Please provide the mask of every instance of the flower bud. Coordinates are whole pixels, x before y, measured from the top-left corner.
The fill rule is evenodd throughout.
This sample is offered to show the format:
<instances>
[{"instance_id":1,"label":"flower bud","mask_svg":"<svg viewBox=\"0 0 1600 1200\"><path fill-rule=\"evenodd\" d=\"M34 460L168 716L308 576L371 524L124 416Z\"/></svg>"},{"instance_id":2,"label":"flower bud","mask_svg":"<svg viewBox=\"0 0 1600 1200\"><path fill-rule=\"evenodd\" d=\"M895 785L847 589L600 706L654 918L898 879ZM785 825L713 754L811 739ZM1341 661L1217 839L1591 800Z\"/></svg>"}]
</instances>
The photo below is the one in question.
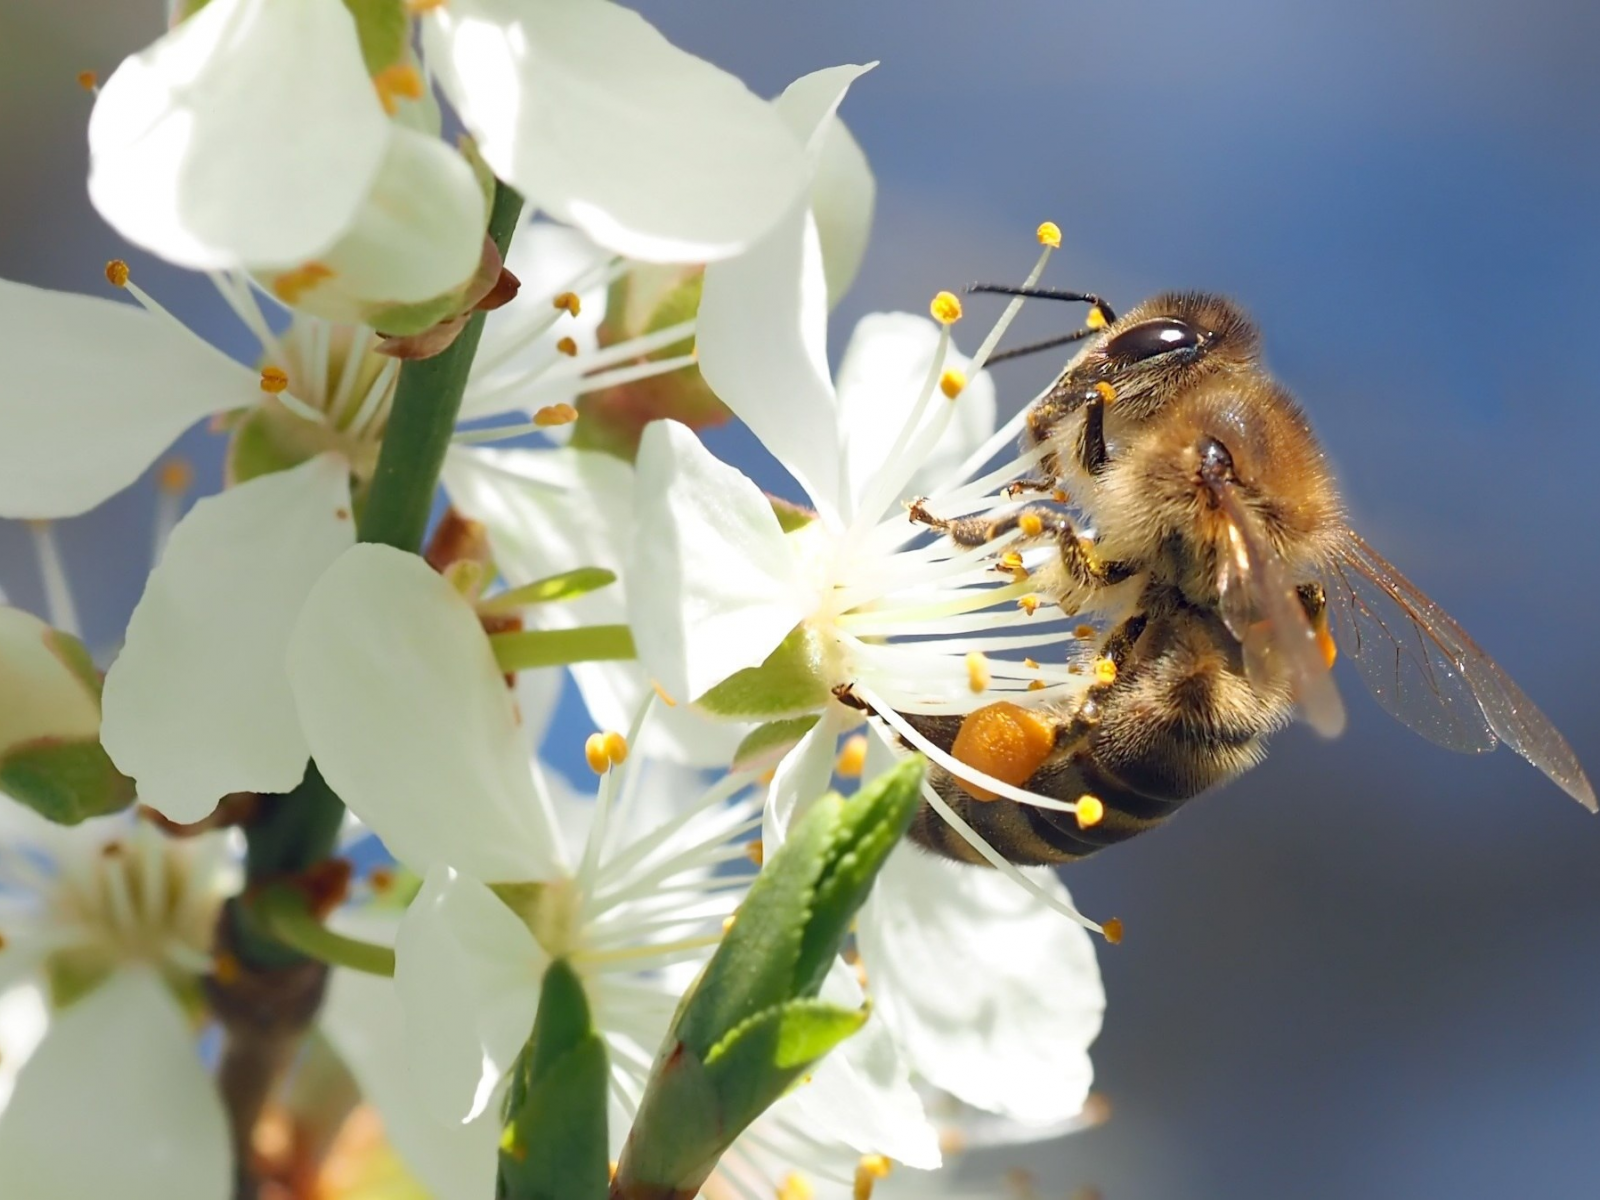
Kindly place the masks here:
<instances>
[{"instance_id":1,"label":"flower bud","mask_svg":"<svg viewBox=\"0 0 1600 1200\"><path fill-rule=\"evenodd\" d=\"M124 808L133 799L133 783L115 769L99 742L101 679L82 643L21 610L0 607L0 790L56 823L69 824Z\"/></svg>"},{"instance_id":2,"label":"flower bud","mask_svg":"<svg viewBox=\"0 0 1600 1200\"><path fill-rule=\"evenodd\" d=\"M574 432L573 446L602 450L631 461L635 457L643 427L653 420L670 419L697 430L726 423L731 413L705 382L697 366L691 366L590 393L579 404L580 420ZM607 298L606 316L597 333L601 348L617 345L695 318L698 309L704 270L701 266L637 264L613 284ZM693 352L693 337L685 337L682 341L642 356L639 361L664 360Z\"/></svg>"}]
</instances>

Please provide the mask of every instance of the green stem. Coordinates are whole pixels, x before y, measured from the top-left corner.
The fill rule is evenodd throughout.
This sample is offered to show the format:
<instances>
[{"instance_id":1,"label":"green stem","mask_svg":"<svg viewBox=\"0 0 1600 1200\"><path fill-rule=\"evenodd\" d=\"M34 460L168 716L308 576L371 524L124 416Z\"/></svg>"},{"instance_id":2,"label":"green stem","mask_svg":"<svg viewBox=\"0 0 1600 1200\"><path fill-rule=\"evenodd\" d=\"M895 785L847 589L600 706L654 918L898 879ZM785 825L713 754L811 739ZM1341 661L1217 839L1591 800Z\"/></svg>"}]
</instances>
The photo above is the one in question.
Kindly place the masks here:
<instances>
[{"instance_id":1,"label":"green stem","mask_svg":"<svg viewBox=\"0 0 1600 1200\"><path fill-rule=\"evenodd\" d=\"M625 625L601 625L558 630L516 631L491 635L490 639L498 666L507 673L523 670L592 661L631 660L637 656L630 629Z\"/></svg>"},{"instance_id":2,"label":"green stem","mask_svg":"<svg viewBox=\"0 0 1600 1200\"><path fill-rule=\"evenodd\" d=\"M573 599L614 583L617 575L608 570L596 567L579 567L567 572L525 584L497 594L479 602L477 607L480 613L493 614L514 612L528 605Z\"/></svg>"},{"instance_id":3,"label":"green stem","mask_svg":"<svg viewBox=\"0 0 1600 1200\"><path fill-rule=\"evenodd\" d=\"M344 936L330 930L310 910L303 895L291 887L269 888L256 898L252 906L255 919L276 939L309 957L333 966L342 966L370 974L393 977L395 967L395 952L389 947Z\"/></svg>"},{"instance_id":4,"label":"green stem","mask_svg":"<svg viewBox=\"0 0 1600 1200\"><path fill-rule=\"evenodd\" d=\"M486 314L475 312L451 347L434 357L406 362L401 371L377 464L358 531L359 541L385 544L413 552L419 551L432 505L437 480L447 452ZM522 206L522 196L503 184L497 184L487 232L504 256Z\"/></svg>"},{"instance_id":5,"label":"green stem","mask_svg":"<svg viewBox=\"0 0 1600 1200\"><path fill-rule=\"evenodd\" d=\"M457 341L434 358L409 361L402 367L378 462L358 527L358 539L418 552L486 313L474 313ZM301 784L285 795L268 797L264 815L245 827L247 846L247 889L277 876L301 872L332 854L345 806L311 763ZM284 967L302 957L263 929L247 904L232 905L239 957L260 968ZM523 201L515 190L497 183L488 231L503 257L508 248Z\"/></svg>"}]
</instances>

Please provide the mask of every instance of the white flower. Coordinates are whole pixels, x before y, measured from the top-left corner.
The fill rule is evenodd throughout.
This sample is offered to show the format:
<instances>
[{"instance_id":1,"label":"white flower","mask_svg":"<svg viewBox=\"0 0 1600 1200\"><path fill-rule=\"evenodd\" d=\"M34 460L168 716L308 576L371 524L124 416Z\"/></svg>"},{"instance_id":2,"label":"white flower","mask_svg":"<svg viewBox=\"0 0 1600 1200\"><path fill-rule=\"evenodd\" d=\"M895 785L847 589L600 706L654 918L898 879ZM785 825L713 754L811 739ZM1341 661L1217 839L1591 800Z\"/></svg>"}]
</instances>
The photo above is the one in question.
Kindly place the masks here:
<instances>
[{"instance_id":1,"label":"white flower","mask_svg":"<svg viewBox=\"0 0 1600 1200\"><path fill-rule=\"evenodd\" d=\"M282 298L334 316L351 306L391 307L433 300L464 285L478 264L486 215L483 192L466 160L435 136L405 127L387 116L379 93L394 71L410 71L413 91L423 82L403 61L404 40L393 45L395 59L372 78L351 10L338 0L213 0L142 52L127 59L101 88L90 123L90 195L101 215L128 240L181 265L199 269L242 269L275 279Z\"/></svg>"},{"instance_id":2,"label":"white flower","mask_svg":"<svg viewBox=\"0 0 1600 1200\"><path fill-rule=\"evenodd\" d=\"M350 550L318 583L303 611L290 653L290 678L319 768L352 808L426 882L400 924L396 976L414 1084L442 1120L470 1119L485 1110L531 1030L544 970L554 957L564 957L579 971L612 1062L613 1133L619 1144L690 968L668 970L706 959L751 875L725 869L747 861L746 837L760 825L761 802L748 776L731 775L708 788L682 786L683 768L644 765L636 754L623 770L607 769L597 801L577 801L530 757L518 716L471 607L419 560L382 546ZM866 1059L840 1083L876 1096L857 1103L851 1139L881 1142L885 1153L937 1155L907 1073L881 1064L882 1049L866 1041ZM628 740L610 734L594 751L615 764L638 730ZM826 1090L826 1063L810 1086Z\"/></svg>"},{"instance_id":3,"label":"white flower","mask_svg":"<svg viewBox=\"0 0 1600 1200\"><path fill-rule=\"evenodd\" d=\"M226 1120L214 1086L200 1060L189 1017L174 991L210 967L207 953L219 904L238 881L231 857L220 834L178 843L127 817L102 818L70 829L48 824L0 796L0 1022L24 1021L17 1053L25 1057L0 1108L0 1170L9 1200L56 1200L71 1196L115 1195L140 1200L226 1200L233 1181ZM47 1013L37 990L44 985L56 1009ZM93 1130L93 1153L84 1153L84 1130Z\"/></svg>"},{"instance_id":4,"label":"white flower","mask_svg":"<svg viewBox=\"0 0 1600 1200\"><path fill-rule=\"evenodd\" d=\"M0 515L39 517L70 515L94 506L135 479L186 426L207 415L234 410L228 469L237 486L196 506L178 527L129 626L126 649L107 677L103 735L114 760L140 782L146 801L177 821L196 821L230 790L285 791L300 781L307 755L283 682L282 657L289 630L309 585L354 540L352 492L371 478L398 376L399 362L375 353L375 331L297 315L283 335L275 334L248 281L235 274L213 275L224 299L262 343L262 367L254 370L231 361L183 327L114 265L110 272L145 308L0 282L0 342L12 367L0 389ZM529 287L488 321L479 364L462 405L466 419L517 411L528 418L588 391L683 367L687 356L637 363L638 358L684 338L692 327L684 323L601 349L594 331L605 310L605 286L628 268L570 230L529 221L511 261L526 257ZM569 291L577 302L553 303Z\"/></svg>"},{"instance_id":5,"label":"white flower","mask_svg":"<svg viewBox=\"0 0 1600 1200\"><path fill-rule=\"evenodd\" d=\"M772 109L731 75L674 47L638 14L608 0L451 0L424 18L423 44L429 64L495 173L515 185L533 204L576 226L607 248L644 261L701 262L736 255L769 229L806 185L801 147Z\"/></svg>"}]
</instances>

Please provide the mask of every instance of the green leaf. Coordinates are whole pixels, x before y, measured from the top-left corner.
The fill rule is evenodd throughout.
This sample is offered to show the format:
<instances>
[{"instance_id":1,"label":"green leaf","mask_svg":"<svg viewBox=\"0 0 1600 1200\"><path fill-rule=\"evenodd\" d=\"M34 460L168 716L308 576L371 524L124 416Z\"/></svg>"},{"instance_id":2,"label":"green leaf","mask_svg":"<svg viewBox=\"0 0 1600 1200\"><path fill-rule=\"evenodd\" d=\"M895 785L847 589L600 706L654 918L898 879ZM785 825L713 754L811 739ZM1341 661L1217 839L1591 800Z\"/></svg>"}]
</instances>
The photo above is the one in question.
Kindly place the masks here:
<instances>
[{"instance_id":1,"label":"green leaf","mask_svg":"<svg viewBox=\"0 0 1600 1200\"><path fill-rule=\"evenodd\" d=\"M594 1027L581 979L566 961L558 959L546 970L533 1032L513 1071L500 1150L498 1197L502 1200L605 1200L609 1174L606 1111L608 1068L604 1044Z\"/></svg>"},{"instance_id":2,"label":"green leaf","mask_svg":"<svg viewBox=\"0 0 1600 1200\"><path fill-rule=\"evenodd\" d=\"M920 807L925 762L918 756L901 761L863 787L843 810L836 826L825 865L813 891L812 910L796 967L798 987L815 993L838 953L850 921L866 898L879 871Z\"/></svg>"},{"instance_id":3,"label":"green leaf","mask_svg":"<svg viewBox=\"0 0 1600 1200\"><path fill-rule=\"evenodd\" d=\"M807 1069L865 1022L868 1010L847 1010L815 999L821 984L878 872L918 809L924 763L911 757L873 781L848 802L830 792L802 809L781 849L767 861L698 983L680 1006L669 1038L654 1066L611 1193L615 1200L694 1196L727 1146Z\"/></svg>"},{"instance_id":4,"label":"green leaf","mask_svg":"<svg viewBox=\"0 0 1600 1200\"><path fill-rule=\"evenodd\" d=\"M770 722L758 727L743 739L735 751L731 763L732 769L739 771L757 771L772 767L815 726L820 717L813 715Z\"/></svg>"},{"instance_id":5,"label":"green leaf","mask_svg":"<svg viewBox=\"0 0 1600 1200\"><path fill-rule=\"evenodd\" d=\"M849 1010L817 999L796 999L758 1014L731 1030L712 1050L706 1060L706 1072L726 1124L742 1127L755 1119L830 1050L860 1029L870 1013L867 1007Z\"/></svg>"}]
</instances>

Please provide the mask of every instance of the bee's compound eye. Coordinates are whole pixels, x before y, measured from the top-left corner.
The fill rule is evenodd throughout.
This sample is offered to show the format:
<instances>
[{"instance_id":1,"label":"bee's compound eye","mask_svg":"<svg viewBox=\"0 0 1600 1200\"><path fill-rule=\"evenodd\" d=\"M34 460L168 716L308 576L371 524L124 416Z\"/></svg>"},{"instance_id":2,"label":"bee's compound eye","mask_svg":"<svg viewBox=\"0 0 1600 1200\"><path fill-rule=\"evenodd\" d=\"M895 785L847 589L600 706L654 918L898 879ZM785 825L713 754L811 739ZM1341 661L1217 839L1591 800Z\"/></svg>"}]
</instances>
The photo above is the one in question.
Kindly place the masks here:
<instances>
[{"instance_id":1,"label":"bee's compound eye","mask_svg":"<svg viewBox=\"0 0 1600 1200\"><path fill-rule=\"evenodd\" d=\"M1174 351L1198 348L1201 336L1190 324L1175 318L1155 318L1135 325L1113 337L1105 346L1104 352L1108 358L1125 363L1134 363Z\"/></svg>"}]
</instances>

